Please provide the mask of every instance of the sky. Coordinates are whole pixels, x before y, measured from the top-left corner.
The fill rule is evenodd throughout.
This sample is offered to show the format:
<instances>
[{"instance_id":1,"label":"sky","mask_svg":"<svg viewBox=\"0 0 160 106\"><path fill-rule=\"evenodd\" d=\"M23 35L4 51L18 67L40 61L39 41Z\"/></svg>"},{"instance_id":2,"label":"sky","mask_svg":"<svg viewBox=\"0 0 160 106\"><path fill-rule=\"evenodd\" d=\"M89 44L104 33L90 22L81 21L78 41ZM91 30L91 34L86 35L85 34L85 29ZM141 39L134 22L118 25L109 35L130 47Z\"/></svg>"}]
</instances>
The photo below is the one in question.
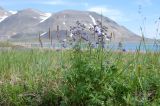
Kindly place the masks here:
<instances>
[{"instance_id":1,"label":"sky","mask_svg":"<svg viewBox=\"0 0 160 106\"><path fill-rule=\"evenodd\" d=\"M152 38L160 38L160 33L158 36L158 30L156 29L160 28L159 22L160 22L159 16L160 18L160 0L0 0L0 6L8 10L12 10L15 11L24 9L29 8L37 9L46 12L52 12L52 13L68 9L78 10L87 11L94 11L98 13L102 13L103 15L108 17L115 21L119 24L126 27L127 28L133 32L139 35L143 32L145 37ZM140 27L142 27L142 32L141 32Z\"/></svg>"}]
</instances>

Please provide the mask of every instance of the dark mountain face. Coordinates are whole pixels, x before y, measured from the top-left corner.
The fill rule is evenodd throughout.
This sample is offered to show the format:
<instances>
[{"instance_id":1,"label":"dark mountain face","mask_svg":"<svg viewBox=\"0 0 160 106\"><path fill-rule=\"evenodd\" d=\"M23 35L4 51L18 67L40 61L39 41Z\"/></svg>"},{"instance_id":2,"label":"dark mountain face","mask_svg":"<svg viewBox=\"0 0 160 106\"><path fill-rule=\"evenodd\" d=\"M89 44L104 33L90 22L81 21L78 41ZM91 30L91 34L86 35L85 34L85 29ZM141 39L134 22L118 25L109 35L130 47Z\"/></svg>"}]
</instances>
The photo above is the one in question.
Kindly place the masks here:
<instances>
[{"instance_id":1,"label":"dark mountain face","mask_svg":"<svg viewBox=\"0 0 160 106\"><path fill-rule=\"evenodd\" d=\"M54 39L56 35L57 26L59 26L59 29L62 35L65 34L66 30L68 31L68 35L72 33L68 30L70 30L70 27L75 26L76 22L78 21L85 26L85 28L87 31L95 25L99 24L98 23L97 21L101 21L101 15L94 12L80 11L71 10L67 10L59 12L52 14L52 15L48 13L44 13L40 11L31 9L24 9L26 10L18 11L17 13L10 16L5 19L1 22L0 23L0 36L3 35L10 36L17 39L22 36L26 36L24 37L30 36L34 36L40 32L44 34L45 35L42 36L47 37L47 33L49 28L51 29L52 35ZM102 19L102 23L106 28L107 26L107 31L108 35L112 33L113 34L115 35L115 41L139 41L141 38L124 27L119 25L115 22L108 18L103 16ZM92 34L87 33L90 35L88 36L92 36Z\"/></svg>"}]
</instances>

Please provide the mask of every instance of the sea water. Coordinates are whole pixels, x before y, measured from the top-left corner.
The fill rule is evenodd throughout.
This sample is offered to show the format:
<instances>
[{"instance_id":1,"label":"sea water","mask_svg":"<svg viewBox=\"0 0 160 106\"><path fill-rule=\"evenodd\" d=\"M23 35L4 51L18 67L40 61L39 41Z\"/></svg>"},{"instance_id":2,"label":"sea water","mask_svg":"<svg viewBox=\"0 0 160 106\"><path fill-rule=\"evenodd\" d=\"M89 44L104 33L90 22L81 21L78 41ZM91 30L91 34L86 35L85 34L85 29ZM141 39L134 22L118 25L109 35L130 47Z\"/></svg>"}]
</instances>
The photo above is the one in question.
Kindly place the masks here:
<instances>
[{"instance_id":1,"label":"sea water","mask_svg":"<svg viewBox=\"0 0 160 106\"><path fill-rule=\"evenodd\" d=\"M136 50L145 51L156 51L160 52L160 44L156 45L152 43L143 44L142 42L142 44L138 43L125 43L120 46L118 43L112 43L110 44L104 44L104 48L107 49L118 50L133 51L138 51ZM68 44L65 44L65 47L64 46L62 43L53 43L52 45L49 43L43 43L43 47L46 48L60 49L62 48L73 48L75 44L73 43L72 45ZM81 43L81 48L84 49L88 47L88 44L86 43ZM38 43L36 44L31 44L31 47L36 48L36 47L40 47L42 46ZM94 48L98 48L98 44L92 44Z\"/></svg>"}]
</instances>

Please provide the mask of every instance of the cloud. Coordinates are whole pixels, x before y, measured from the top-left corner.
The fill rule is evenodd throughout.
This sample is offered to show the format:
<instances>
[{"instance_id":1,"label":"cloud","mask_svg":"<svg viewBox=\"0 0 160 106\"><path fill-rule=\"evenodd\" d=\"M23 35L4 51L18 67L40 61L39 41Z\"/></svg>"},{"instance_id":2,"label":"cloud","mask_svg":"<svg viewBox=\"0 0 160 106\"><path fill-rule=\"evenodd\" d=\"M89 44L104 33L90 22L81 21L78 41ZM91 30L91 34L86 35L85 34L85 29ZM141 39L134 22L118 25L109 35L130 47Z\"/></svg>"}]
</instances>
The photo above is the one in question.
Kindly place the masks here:
<instances>
[{"instance_id":1,"label":"cloud","mask_svg":"<svg viewBox=\"0 0 160 106\"><path fill-rule=\"evenodd\" d=\"M50 0L48 1L42 1L41 4L52 5L59 6L57 5L62 6L78 6L79 5L87 7L88 5L88 3L86 2L81 3L79 2L72 2L74 1L70 2L72 1L68 2L70 1L60 0L51 0L53 1Z\"/></svg>"},{"instance_id":2,"label":"cloud","mask_svg":"<svg viewBox=\"0 0 160 106\"><path fill-rule=\"evenodd\" d=\"M152 1L154 0L136 0L136 4L144 6L147 6L152 5Z\"/></svg>"},{"instance_id":3,"label":"cloud","mask_svg":"<svg viewBox=\"0 0 160 106\"><path fill-rule=\"evenodd\" d=\"M91 11L101 14L102 11L102 14L116 21L122 22L123 21L129 21L129 19L127 19L121 11L117 9L113 9L102 6L99 6L95 7L91 7L86 10Z\"/></svg>"},{"instance_id":4,"label":"cloud","mask_svg":"<svg viewBox=\"0 0 160 106\"><path fill-rule=\"evenodd\" d=\"M47 1L41 2L41 4L54 5L72 5L72 3L67 2L60 0L55 0L53 1Z\"/></svg>"}]
</instances>

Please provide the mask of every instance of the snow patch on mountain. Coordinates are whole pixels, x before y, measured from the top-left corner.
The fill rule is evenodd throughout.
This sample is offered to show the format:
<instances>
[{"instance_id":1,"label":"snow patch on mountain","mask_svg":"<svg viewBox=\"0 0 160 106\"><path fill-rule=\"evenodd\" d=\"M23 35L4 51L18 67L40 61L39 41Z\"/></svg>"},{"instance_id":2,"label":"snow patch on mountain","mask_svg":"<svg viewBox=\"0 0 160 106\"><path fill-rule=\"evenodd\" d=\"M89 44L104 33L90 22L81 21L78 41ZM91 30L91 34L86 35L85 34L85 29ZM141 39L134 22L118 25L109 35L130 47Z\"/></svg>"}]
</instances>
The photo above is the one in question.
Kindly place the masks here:
<instances>
[{"instance_id":1,"label":"snow patch on mountain","mask_svg":"<svg viewBox=\"0 0 160 106\"><path fill-rule=\"evenodd\" d=\"M52 14L50 13L44 13L46 14L41 14L40 19L41 19L40 23L44 22L46 20L50 17L51 17Z\"/></svg>"},{"instance_id":2,"label":"snow patch on mountain","mask_svg":"<svg viewBox=\"0 0 160 106\"><path fill-rule=\"evenodd\" d=\"M8 11L12 14L16 14L18 12L16 11Z\"/></svg>"},{"instance_id":3,"label":"snow patch on mountain","mask_svg":"<svg viewBox=\"0 0 160 106\"><path fill-rule=\"evenodd\" d=\"M95 18L91 15L88 16L91 18L91 19L94 25L97 25L96 22Z\"/></svg>"},{"instance_id":4,"label":"snow patch on mountain","mask_svg":"<svg viewBox=\"0 0 160 106\"><path fill-rule=\"evenodd\" d=\"M1 22L7 18L9 16L6 15L1 17L0 18L0 22Z\"/></svg>"}]
</instances>

